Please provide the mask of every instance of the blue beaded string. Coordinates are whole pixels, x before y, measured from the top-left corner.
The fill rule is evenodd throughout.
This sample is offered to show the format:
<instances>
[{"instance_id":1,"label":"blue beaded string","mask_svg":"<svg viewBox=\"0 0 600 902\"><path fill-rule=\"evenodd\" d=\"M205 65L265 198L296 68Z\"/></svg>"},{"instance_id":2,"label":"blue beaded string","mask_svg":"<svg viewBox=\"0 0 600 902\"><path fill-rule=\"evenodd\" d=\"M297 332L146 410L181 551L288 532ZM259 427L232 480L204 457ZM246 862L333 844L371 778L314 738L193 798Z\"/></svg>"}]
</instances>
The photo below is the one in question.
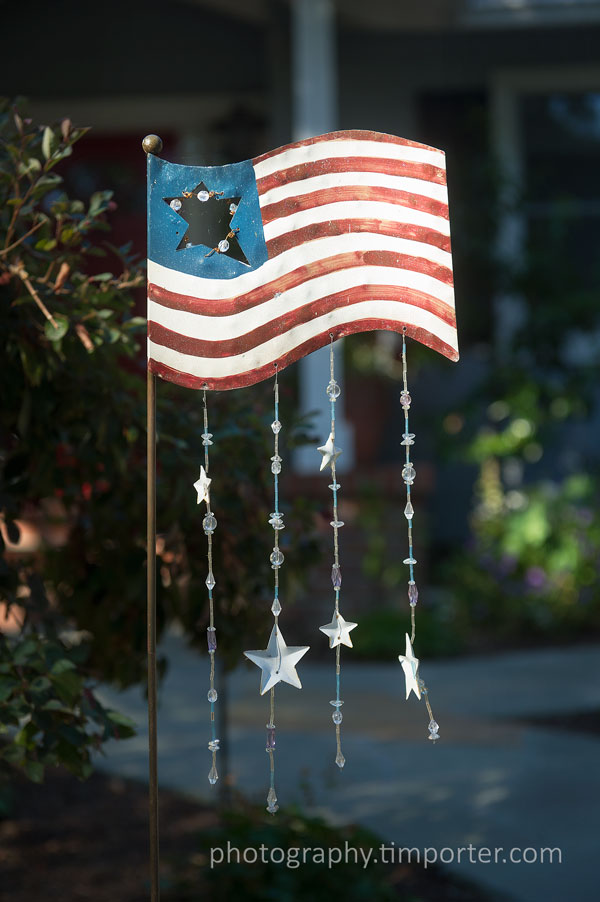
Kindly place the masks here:
<instances>
[{"instance_id":1,"label":"blue beaded string","mask_svg":"<svg viewBox=\"0 0 600 902\"><path fill-rule=\"evenodd\" d=\"M416 631L415 612L418 596L414 578L413 534L412 529L414 514L411 510L411 484L415 477L414 469L410 457L410 447L413 441L409 429L409 411L411 400L408 390L407 371L406 344L405 335L407 327L404 327L402 338L402 364L403 386L400 398L404 413L405 430L404 441L406 450L403 476L406 486L407 509L404 510L408 525L408 549L409 583L408 590L411 614L411 646L415 641ZM421 677L417 675L417 680L422 698L424 698L429 717L429 738L435 742L439 739L439 726L435 721L429 699L427 686Z\"/></svg>"},{"instance_id":2,"label":"blue beaded string","mask_svg":"<svg viewBox=\"0 0 600 902\"><path fill-rule=\"evenodd\" d=\"M208 747L212 754L212 765L208 777L209 782L213 785L218 781L218 775L216 764L216 755L219 748L216 732L215 703L216 703L215 674L216 634L214 624L214 613L213 584L214 580L212 554L212 538L216 525L210 503L210 493L206 501L206 512L203 522L203 528L207 538L207 555L208 573L206 581L209 605L209 627L207 631L208 648L210 659L210 686L208 696L210 707L210 731L211 739ZM203 390L203 419L204 431L202 437L202 441L204 449L204 467L207 477L209 473L209 448L212 444L212 434L208 432L208 415L206 389ZM215 522L210 523L209 517Z\"/></svg>"}]
</instances>

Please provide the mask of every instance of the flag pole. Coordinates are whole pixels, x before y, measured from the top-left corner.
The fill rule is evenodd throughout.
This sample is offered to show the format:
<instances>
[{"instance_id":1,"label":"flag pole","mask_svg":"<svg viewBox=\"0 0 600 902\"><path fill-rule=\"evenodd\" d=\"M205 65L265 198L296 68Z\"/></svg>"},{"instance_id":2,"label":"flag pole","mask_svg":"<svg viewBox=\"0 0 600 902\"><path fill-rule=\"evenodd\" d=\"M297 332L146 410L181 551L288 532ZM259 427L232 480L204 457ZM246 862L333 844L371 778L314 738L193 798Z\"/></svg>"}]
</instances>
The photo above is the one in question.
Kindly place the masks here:
<instances>
[{"instance_id":1,"label":"flag pole","mask_svg":"<svg viewBox=\"0 0 600 902\"><path fill-rule=\"evenodd\" d=\"M156 662L156 377L147 367L147 687L148 709L149 775L149 821L151 902L160 902L159 872L158 774L157 769L157 685ZM151 153L158 155L162 149L162 141L156 135L150 135L143 138L142 147L147 156Z\"/></svg>"}]
</instances>

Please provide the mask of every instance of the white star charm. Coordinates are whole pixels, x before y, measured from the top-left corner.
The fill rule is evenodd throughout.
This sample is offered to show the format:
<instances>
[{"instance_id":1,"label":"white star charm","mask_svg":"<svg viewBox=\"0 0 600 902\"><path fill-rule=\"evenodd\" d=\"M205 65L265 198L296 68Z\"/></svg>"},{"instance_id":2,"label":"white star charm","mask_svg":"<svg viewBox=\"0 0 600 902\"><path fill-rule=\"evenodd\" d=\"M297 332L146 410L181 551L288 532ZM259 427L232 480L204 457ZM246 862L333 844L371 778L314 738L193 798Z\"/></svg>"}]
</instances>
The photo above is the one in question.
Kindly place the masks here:
<instances>
[{"instance_id":1,"label":"white star charm","mask_svg":"<svg viewBox=\"0 0 600 902\"><path fill-rule=\"evenodd\" d=\"M285 682L297 688L302 689L301 683L296 671L296 665L310 647L287 647L278 626L274 624L266 650L245 651L244 655L262 669L260 694L263 695L279 682Z\"/></svg>"},{"instance_id":2,"label":"white star charm","mask_svg":"<svg viewBox=\"0 0 600 902\"><path fill-rule=\"evenodd\" d=\"M207 475L203 466L201 466L199 479L193 484L198 494L197 501L198 505L203 500L208 503L210 502L210 495L209 488L212 481Z\"/></svg>"},{"instance_id":3,"label":"white star charm","mask_svg":"<svg viewBox=\"0 0 600 902\"><path fill-rule=\"evenodd\" d=\"M317 449L323 455L321 463L320 470L321 472L325 467L334 463L342 452L342 449L335 448L333 435L331 432L328 439L325 444Z\"/></svg>"},{"instance_id":4,"label":"white star charm","mask_svg":"<svg viewBox=\"0 0 600 902\"><path fill-rule=\"evenodd\" d=\"M353 629L359 624L345 621L340 613L334 613L332 621L329 624L319 627L320 631L329 637L329 647L332 648L342 644L352 648L353 646L349 633Z\"/></svg>"},{"instance_id":5,"label":"white star charm","mask_svg":"<svg viewBox=\"0 0 600 902\"><path fill-rule=\"evenodd\" d=\"M406 650L405 655L399 655L398 658L401 664L404 672L406 683L406 698L407 700L412 690L419 700L421 697L421 691L417 679L417 673L419 664L419 660L415 657L409 636L406 633Z\"/></svg>"}]
</instances>

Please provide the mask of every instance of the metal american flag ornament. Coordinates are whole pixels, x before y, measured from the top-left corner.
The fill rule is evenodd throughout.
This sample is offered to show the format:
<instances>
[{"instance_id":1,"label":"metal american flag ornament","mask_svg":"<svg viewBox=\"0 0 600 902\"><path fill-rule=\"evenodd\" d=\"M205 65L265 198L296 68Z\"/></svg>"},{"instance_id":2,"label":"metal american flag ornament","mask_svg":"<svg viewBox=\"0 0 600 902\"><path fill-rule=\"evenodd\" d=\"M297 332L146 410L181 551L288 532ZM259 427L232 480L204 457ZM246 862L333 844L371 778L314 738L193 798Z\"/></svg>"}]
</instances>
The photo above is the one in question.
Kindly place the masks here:
<instances>
[{"instance_id":1,"label":"metal american flag ornament","mask_svg":"<svg viewBox=\"0 0 600 902\"><path fill-rule=\"evenodd\" d=\"M273 571L273 627L264 647L244 653L260 670L260 693L269 696L266 748L271 768L266 810L273 814L278 808L275 786L275 689L280 682L301 689L298 669L310 648L287 645L280 627L279 570L285 564L278 537L285 524L279 492L280 456L279 379L285 367L327 344L330 348L330 378L324 389L331 413L331 427L315 455L315 467L330 476L332 544L332 620L319 628L335 653L335 698L330 701L336 738L335 762L341 770L346 762L342 751L341 646L352 648L352 632L358 625L341 614L342 569L338 507L339 482L335 464L342 450L336 446L336 405L342 390L335 373L334 341L357 332L391 330L402 335L402 383L399 400L403 418L402 479L406 489L407 557L407 591L410 623L400 640L399 675L407 691L426 703L429 737L434 744L440 737L415 651L415 615L419 594L414 553L411 489L416 477L411 450L416 437L409 430L410 397L406 361L406 337L413 338L455 362L458 358L445 160L443 151L420 143L370 131L340 131L293 143L245 162L213 167L182 165L160 159L162 144L155 135L143 139L148 163L148 248L149 550L155 540L155 469L154 376L203 392L204 422L202 462L194 485L207 541L208 647L210 658L210 784L217 783L215 656L217 648L213 593L217 584L212 565L212 542L217 539L217 519L211 507L210 445L207 391L242 388L267 379L274 379L273 454L268 465L273 477L272 543L264 543ZM155 623L154 576L149 565L150 756L151 776L156 767L156 732L154 661Z\"/></svg>"}]
</instances>

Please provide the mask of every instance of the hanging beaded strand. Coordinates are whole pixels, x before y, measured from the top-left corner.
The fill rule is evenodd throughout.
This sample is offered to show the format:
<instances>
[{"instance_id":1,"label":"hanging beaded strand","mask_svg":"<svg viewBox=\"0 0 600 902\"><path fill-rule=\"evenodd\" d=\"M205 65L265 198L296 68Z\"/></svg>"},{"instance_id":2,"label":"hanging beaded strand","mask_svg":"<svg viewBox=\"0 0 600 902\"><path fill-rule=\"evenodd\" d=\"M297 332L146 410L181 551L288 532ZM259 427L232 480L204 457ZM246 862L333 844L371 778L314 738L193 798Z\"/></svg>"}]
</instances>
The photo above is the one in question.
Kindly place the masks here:
<instances>
[{"instance_id":1,"label":"hanging beaded strand","mask_svg":"<svg viewBox=\"0 0 600 902\"><path fill-rule=\"evenodd\" d=\"M212 755L212 764L208 776L209 784L214 785L218 779L218 773L216 763L216 756L220 743L216 736L215 705L218 696L215 687L215 655L217 648L216 632L214 622L214 610L213 591L215 584L213 569L212 542L213 535L217 526L217 521L211 509L209 467L209 447L213 444L212 435L208 430L208 415L206 389L203 390L203 419L204 431L202 435L202 442L204 449L204 463L200 470L200 477L194 485L198 495L198 503L205 500L206 508L202 523L202 527L207 539L207 576L205 582L208 591L209 613L209 624L207 630L207 642L210 661L210 684L207 696L210 706L210 729L211 735L208 744L208 748Z\"/></svg>"},{"instance_id":2,"label":"hanging beaded strand","mask_svg":"<svg viewBox=\"0 0 600 902\"><path fill-rule=\"evenodd\" d=\"M318 449L322 455L321 469L328 465L331 467L331 483L329 487L332 492L333 519L330 524L333 530L333 562L331 572L331 578L334 590L334 611L331 623L325 625L319 628L329 638L330 648L336 648L336 698L329 703L335 708L332 717L336 733L336 754L335 763L341 770L346 763L341 746L341 725L343 718L341 709L343 702L340 697L341 659L341 644L353 647L349 634L358 624L345 621L340 612L340 597L342 578L339 553L339 530L345 523L338 518L338 492L340 488L336 473L336 460L342 450L335 448L336 403L341 393L340 385L335 381L333 337L331 334L330 355L330 380L325 391L330 402L331 412L330 436L326 444Z\"/></svg>"},{"instance_id":3,"label":"hanging beaded strand","mask_svg":"<svg viewBox=\"0 0 600 902\"><path fill-rule=\"evenodd\" d=\"M274 572L274 597L271 609L274 619L274 626L278 626L278 620L281 609L281 604L279 598L279 570L284 560L284 556L279 548L279 532L284 528L283 515L279 510L279 477L282 460L279 454L279 433L282 427L279 417L279 398L278 371L276 366L274 388L274 418L271 427L274 437L274 454L271 459L271 471L273 475L274 499L274 510L270 515L269 524L273 527L274 539L274 544L270 559L271 565ZM269 789L267 796L267 812L274 814L278 811L277 797L275 787L275 759L274 755L276 742L275 737L275 687L270 688L270 714L269 721L266 726L267 731L266 750L269 757L270 778Z\"/></svg>"},{"instance_id":4,"label":"hanging beaded strand","mask_svg":"<svg viewBox=\"0 0 600 902\"><path fill-rule=\"evenodd\" d=\"M415 611L419 595L414 576L414 567L417 563L413 550L413 524L414 510L411 498L411 489L416 476L416 471L411 461L410 450L414 443L415 435L409 432L409 411L411 404L411 397L408 389L406 343L406 327L404 327L402 337L402 372L403 386L400 396L400 403L404 412L404 431L402 444L405 448L406 454L402 474L406 487L406 504L404 512L407 521L408 531L408 557L402 562L409 567L408 592L411 620L411 629L410 646L414 645L416 633L416 624ZM439 726L434 719L427 688L422 678L417 674L418 660L413 658L416 663L414 670L414 679L419 690L419 696L424 698L429 717L429 739L435 742L439 739ZM405 656L400 656L401 661Z\"/></svg>"}]
</instances>

